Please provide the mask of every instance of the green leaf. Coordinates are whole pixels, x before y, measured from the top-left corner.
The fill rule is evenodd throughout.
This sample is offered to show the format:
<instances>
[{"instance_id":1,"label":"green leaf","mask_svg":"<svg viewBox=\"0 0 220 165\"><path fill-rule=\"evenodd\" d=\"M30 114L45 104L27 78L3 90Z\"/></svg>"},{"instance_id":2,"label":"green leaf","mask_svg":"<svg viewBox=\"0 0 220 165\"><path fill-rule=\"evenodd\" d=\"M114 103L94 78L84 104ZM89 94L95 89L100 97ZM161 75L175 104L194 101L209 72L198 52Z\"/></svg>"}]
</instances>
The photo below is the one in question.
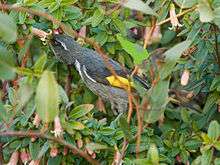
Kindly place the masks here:
<instances>
[{"instance_id":1,"label":"green leaf","mask_svg":"<svg viewBox=\"0 0 220 165\"><path fill-rule=\"evenodd\" d=\"M126 36L127 35L127 31L126 26L124 22L124 21L121 20L117 18L115 18L111 20L113 21L113 22L119 31L123 36Z\"/></svg>"},{"instance_id":2,"label":"green leaf","mask_svg":"<svg viewBox=\"0 0 220 165\"><path fill-rule=\"evenodd\" d=\"M80 122L76 121L71 121L69 124L71 129L78 130L83 130L85 127L85 125Z\"/></svg>"},{"instance_id":3,"label":"green leaf","mask_svg":"<svg viewBox=\"0 0 220 165\"><path fill-rule=\"evenodd\" d=\"M217 104L217 101L220 97L220 96L219 92L212 92L214 93L210 93L207 98L206 101L205 105L203 109L203 113L205 114L209 112L212 107Z\"/></svg>"},{"instance_id":4,"label":"green leaf","mask_svg":"<svg viewBox=\"0 0 220 165\"><path fill-rule=\"evenodd\" d=\"M108 149L108 146L106 145L101 144L97 143L89 143L86 145L86 149L87 148L93 151L99 150L103 150Z\"/></svg>"},{"instance_id":5,"label":"green leaf","mask_svg":"<svg viewBox=\"0 0 220 165\"><path fill-rule=\"evenodd\" d=\"M208 150L202 153L201 161L201 165L211 165L212 158L213 154L213 150Z\"/></svg>"},{"instance_id":6,"label":"green leaf","mask_svg":"<svg viewBox=\"0 0 220 165\"><path fill-rule=\"evenodd\" d=\"M66 21L69 20L72 20L80 18L82 15L81 11L78 7L70 6L65 8L64 7L65 17L66 18L62 18Z\"/></svg>"},{"instance_id":7,"label":"green leaf","mask_svg":"<svg viewBox=\"0 0 220 165\"><path fill-rule=\"evenodd\" d=\"M92 27L96 27L97 26L101 23L104 18L104 14L103 11L102 11L99 9L98 9L94 12L94 16L93 14L91 21L92 25Z\"/></svg>"},{"instance_id":8,"label":"green leaf","mask_svg":"<svg viewBox=\"0 0 220 165\"><path fill-rule=\"evenodd\" d=\"M144 120L149 123L152 123L157 121L163 114L165 109L168 102L168 94L169 84L169 80L160 80L157 84L148 91L148 92L149 97L150 95L149 102L151 108L145 113L145 117Z\"/></svg>"},{"instance_id":9,"label":"green leaf","mask_svg":"<svg viewBox=\"0 0 220 165\"><path fill-rule=\"evenodd\" d=\"M176 45L164 53L165 57L165 64L163 64L161 69L160 72L160 77L163 79L167 78L172 72L174 67L175 67L176 64L178 59L179 59L182 53L190 46L191 42L192 41L184 41Z\"/></svg>"},{"instance_id":10,"label":"green leaf","mask_svg":"<svg viewBox=\"0 0 220 165\"><path fill-rule=\"evenodd\" d=\"M65 91L62 86L59 85L59 93L60 97L63 102L63 103L68 104L69 103L69 99Z\"/></svg>"},{"instance_id":11,"label":"green leaf","mask_svg":"<svg viewBox=\"0 0 220 165\"><path fill-rule=\"evenodd\" d=\"M195 4L196 6L197 0L173 0L180 6L182 7L180 8L190 8L194 6Z\"/></svg>"},{"instance_id":12,"label":"green leaf","mask_svg":"<svg viewBox=\"0 0 220 165\"><path fill-rule=\"evenodd\" d=\"M25 84L21 86L20 87L17 93L17 101L16 99L17 103L17 106L19 110L23 108L28 102L33 94L34 91L33 90L31 86L27 84Z\"/></svg>"},{"instance_id":13,"label":"green leaf","mask_svg":"<svg viewBox=\"0 0 220 165\"><path fill-rule=\"evenodd\" d=\"M216 141L220 135L220 126L218 122L214 120L215 121L211 121L211 122L208 129L208 135L211 140Z\"/></svg>"},{"instance_id":14,"label":"green leaf","mask_svg":"<svg viewBox=\"0 0 220 165\"><path fill-rule=\"evenodd\" d=\"M203 22L211 22L214 18L214 14L212 10L208 0L198 0L198 10L200 14L200 21Z\"/></svg>"},{"instance_id":15,"label":"green leaf","mask_svg":"<svg viewBox=\"0 0 220 165\"><path fill-rule=\"evenodd\" d=\"M216 25L220 28L220 7L216 8L214 10L214 20L213 20Z\"/></svg>"},{"instance_id":16,"label":"green leaf","mask_svg":"<svg viewBox=\"0 0 220 165\"><path fill-rule=\"evenodd\" d=\"M33 67L34 71L37 72L42 72L46 63L47 59L47 55L45 54L44 54L38 59Z\"/></svg>"},{"instance_id":17,"label":"green leaf","mask_svg":"<svg viewBox=\"0 0 220 165\"><path fill-rule=\"evenodd\" d=\"M71 111L70 115L69 115L71 119L77 119L83 116L84 116L91 111L94 107L94 105L92 104L84 104L80 105L76 107Z\"/></svg>"},{"instance_id":18,"label":"green leaf","mask_svg":"<svg viewBox=\"0 0 220 165\"><path fill-rule=\"evenodd\" d=\"M14 79L16 75L15 72L14 63L14 59L11 53L12 52L9 52L6 48L1 45L0 46L0 78L2 79L9 80Z\"/></svg>"},{"instance_id":19,"label":"green leaf","mask_svg":"<svg viewBox=\"0 0 220 165\"><path fill-rule=\"evenodd\" d=\"M188 111L186 110L188 109L181 109L180 114L181 112L181 117L183 121L183 122L188 123L190 122L190 115Z\"/></svg>"},{"instance_id":20,"label":"green leaf","mask_svg":"<svg viewBox=\"0 0 220 165\"><path fill-rule=\"evenodd\" d=\"M104 32L99 32L95 37L95 39L101 46L105 44L106 43L108 39L108 35L107 32L103 31Z\"/></svg>"},{"instance_id":21,"label":"green leaf","mask_svg":"<svg viewBox=\"0 0 220 165\"><path fill-rule=\"evenodd\" d=\"M214 144L214 146L219 152L220 150L220 142L218 141L217 140Z\"/></svg>"},{"instance_id":22,"label":"green leaf","mask_svg":"<svg viewBox=\"0 0 220 165\"><path fill-rule=\"evenodd\" d=\"M214 163L214 165L220 165L220 158L215 158Z\"/></svg>"},{"instance_id":23,"label":"green leaf","mask_svg":"<svg viewBox=\"0 0 220 165\"><path fill-rule=\"evenodd\" d=\"M135 64L140 64L144 61L143 60L148 58L149 56L149 55L146 49L144 49L139 45L131 42L124 38L119 34L118 33L117 38L119 41L123 49L132 56L133 59Z\"/></svg>"},{"instance_id":24,"label":"green leaf","mask_svg":"<svg viewBox=\"0 0 220 165\"><path fill-rule=\"evenodd\" d=\"M148 154L149 154L151 159L151 163L154 165L159 165L159 155L158 150L155 144L151 144L150 148L149 149Z\"/></svg>"},{"instance_id":25,"label":"green leaf","mask_svg":"<svg viewBox=\"0 0 220 165\"><path fill-rule=\"evenodd\" d=\"M59 92L58 85L52 72L48 71L44 71L40 80L37 87L36 92L36 104L37 112L42 120L46 123L53 121L56 116L58 115L59 97Z\"/></svg>"},{"instance_id":26,"label":"green leaf","mask_svg":"<svg viewBox=\"0 0 220 165\"><path fill-rule=\"evenodd\" d=\"M144 158L146 159L142 158L144 159L136 159L131 162L134 163L136 165L153 165L150 160L149 158Z\"/></svg>"},{"instance_id":27,"label":"green leaf","mask_svg":"<svg viewBox=\"0 0 220 165\"><path fill-rule=\"evenodd\" d=\"M33 160L37 160L38 156L38 154L41 148L39 143L37 142L34 143L30 142L29 145L29 149L31 157Z\"/></svg>"},{"instance_id":28,"label":"green leaf","mask_svg":"<svg viewBox=\"0 0 220 165\"><path fill-rule=\"evenodd\" d=\"M44 156L46 152L47 152L49 148L49 143L47 142L49 141L45 142L43 146L42 146L40 151L38 153L37 158L39 159L43 157L41 156Z\"/></svg>"},{"instance_id":29,"label":"green leaf","mask_svg":"<svg viewBox=\"0 0 220 165\"><path fill-rule=\"evenodd\" d=\"M132 135L130 130L130 126L127 121L125 117L123 116L122 115L119 119L120 128L121 128L123 132L125 137L129 140L132 139Z\"/></svg>"},{"instance_id":30,"label":"green leaf","mask_svg":"<svg viewBox=\"0 0 220 165\"><path fill-rule=\"evenodd\" d=\"M13 18L6 14L0 12L0 39L1 39L6 42L8 43L12 43L16 41L17 37L17 27L13 19Z\"/></svg>"},{"instance_id":31,"label":"green leaf","mask_svg":"<svg viewBox=\"0 0 220 165\"><path fill-rule=\"evenodd\" d=\"M64 158L60 155L57 156L52 158L52 157L49 158L47 164L48 165L58 165L62 164L62 158Z\"/></svg>"},{"instance_id":32,"label":"green leaf","mask_svg":"<svg viewBox=\"0 0 220 165\"><path fill-rule=\"evenodd\" d=\"M7 111L2 102L0 100L0 115L1 113L0 118L1 123L8 123L6 122L10 121L11 117L12 117L12 113L8 112Z\"/></svg>"},{"instance_id":33,"label":"green leaf","mask_svg":"<svg viewBox=\"0 0 220 165\"><path fill-rule=\"evenodd\" d=\"M123 3L122 4L123 6L131 9L134 10L140 11L146 14L157 16L158 15L154 12L155 11L151 9L148 5L149 4L142 2L144 1L138 0L128 0Z\"/></svg>"}]
</instances>

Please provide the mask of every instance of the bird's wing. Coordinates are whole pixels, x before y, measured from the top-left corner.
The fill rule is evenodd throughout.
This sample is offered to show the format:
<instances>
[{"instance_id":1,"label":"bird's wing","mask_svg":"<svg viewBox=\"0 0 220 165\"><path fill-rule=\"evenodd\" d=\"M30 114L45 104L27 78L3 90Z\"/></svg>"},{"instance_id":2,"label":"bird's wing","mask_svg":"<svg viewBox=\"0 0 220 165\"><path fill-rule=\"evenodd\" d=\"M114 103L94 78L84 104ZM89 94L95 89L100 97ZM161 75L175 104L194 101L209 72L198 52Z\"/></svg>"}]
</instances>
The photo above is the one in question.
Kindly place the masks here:
<instances>
[{"instance_id":1,"label":"bird's wing","mask_svg":"<svg viewBox=\"0 0 220 165\"><path fill-rule=\"evenodd\" d=\"M131 82L128 78L129 73L128 69L124 68L117 62L111 59L108 60L108 62L104 62L103 58L96 52L92 50L87 48L83 48L82 53L83 55L79 58L78 59L81 64L85 65L85 67L87 74L88 75L94 80L97 82L107 85L111 85L117 87L122 88L125 86L133 86L133 82ZM133 79L143 85L144 88L148 89L149 87L147 83L147 82L137 75L135 75L134 74ZM112 73L107 66L107 65L111 65L112 69L113 68L117 75L117 79Z\"/></svg>"}]
</instances>

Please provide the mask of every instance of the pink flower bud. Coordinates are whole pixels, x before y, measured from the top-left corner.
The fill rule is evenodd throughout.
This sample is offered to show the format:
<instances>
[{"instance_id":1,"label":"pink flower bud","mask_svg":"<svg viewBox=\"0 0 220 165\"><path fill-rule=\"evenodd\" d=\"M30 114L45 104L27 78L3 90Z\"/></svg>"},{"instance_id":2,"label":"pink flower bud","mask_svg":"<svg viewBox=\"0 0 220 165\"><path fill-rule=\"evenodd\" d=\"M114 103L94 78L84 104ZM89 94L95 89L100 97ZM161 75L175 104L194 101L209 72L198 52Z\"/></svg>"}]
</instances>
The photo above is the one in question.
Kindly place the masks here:
<instances>
[{"instance_id":1,"label":"pink flower bud","mask_svg":"<svg viewBox=\"0 0 220 165\"><path fill-rule=\"evenodd\" d=\"M28 151L27 153L24 149L24 151L21 151L20 154L20 159L22 162L22 163L26 164L29 160L30 162L30 155Z\"/></svg>"},{"instance_id":2,"label":"pink flower bud","mask_svg":"<svg viewBox=\"0 0 220 165\"><path fill-rule=\"evenodd\" d=\"M39 126L41 121L40 116L36 113L34 118L33 125L37 126L35 127L38 128Z\"/></svg>"},{"instance_id":3,"label":"pink flower bud","mask_svg":"<svg viewBox=\"0 0 220 165\"><path fill-rule=\"evenodd\" d=\"M186 86L188 84L189 80L190 73L189 70L185 69L183 72L183 73L181 77L181 84L182 86Z\"/></svg>"},{"instance_id":4,"label":"pink flower bud","mask_svg":"<svg viewBox=\"0 0 220 165\"><path fill-rule=\"evenodd\" d=\"M52 157L56 157L57 156L59 151L58 151L57 147L52 147L50 150L50 156Z\"/></svg>"},{"instance_id":5,"label":"pink flower bud","mask_svg":"<svg viewBox=\"0 0 220 165\"><path fill-rule=\"evenodd\" d=\"M83 144L83 140L82 139L78 139L77 142L77 146L78 148L82 148Z\"/></svg>"},{"instance_id":6,"label":"pink flower bud","mask_svg":"<svg viewBox=\"0 0 220 165\"><path fill-rule=\"evenodd\" d=\"M63 134L63 130L61 124L60 119L57 115L54 120L54 131L50 131L55 134L55 137L61 137Z\"/></svg>"},{"instance_id":7,"label":"pink flower bud","mask_svg":"<svg viewBox=\"0 0 220 165\"><path fill-rule=\"evenodd\" d=\"M81 28L78 34L81 36L79 37L86 37L86 26L85 26L81 27Z\"/></svg>"},{"instance_id":8,"label":"pink flower bud","mask_svg":"<svg viewBox=\"0 0 220 165\"><path fill-rule=\"evenodd\" d=\"M63 150L63 154L65 157L68 153L68 148L66 147L65 146Z\"/></svg>"},{"instance_id":9,"label":"pink flower bud","mask_svg":"<svg viewBox=\"0 0 220 165\"><path fill-rule=\"evenodd\" d=\"M94 151L93 154L91 156L94 160L96 157L96 153Z\"/></svg>"}]
</instances>

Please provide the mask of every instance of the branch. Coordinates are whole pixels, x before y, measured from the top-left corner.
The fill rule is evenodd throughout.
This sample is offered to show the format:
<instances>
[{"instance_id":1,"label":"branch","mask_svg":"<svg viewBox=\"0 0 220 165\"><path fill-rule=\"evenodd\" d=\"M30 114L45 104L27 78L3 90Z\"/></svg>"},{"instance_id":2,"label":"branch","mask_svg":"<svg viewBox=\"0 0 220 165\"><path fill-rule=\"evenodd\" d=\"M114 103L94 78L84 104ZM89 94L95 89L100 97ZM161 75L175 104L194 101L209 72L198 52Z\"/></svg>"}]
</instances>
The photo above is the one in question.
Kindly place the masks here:
<instances>
[{"instance_id":1,"label":"branch","mask_svg":"<svg viewBox=\"0 0 220 165\"><path fill-rule=\"evenodd\" d=\"M27 132L21 131L3 131L5 132L0 132L0 137L7 137L12 136L12 137L16 136L23 137L37 137L45 139L50 140L63 145L72 150L80 156L84 158L89 162L92 164L97 165L99 165L99 162L96 160L92 158L86 153L83 151L79 149L75 146L69 143L62 139L58 138L56 138L52 136L38 132L39 131L25 131Z\"/></svg>"},{"instance_id":2,"label":"branch","mask_svg":"<svg viewBox=\"0 0 220 165\"><path fill-rule=\"evenodd\" d=\"M190 12L195 10L196 8L197 10L197 6L195 6L182 12L176 15L177 17L177 18L182 16ZM156 24L156 26L159 26L168 22L172 19L171 18L167 18L169 19L166 19Z\"/></svg>"}]
</instances>

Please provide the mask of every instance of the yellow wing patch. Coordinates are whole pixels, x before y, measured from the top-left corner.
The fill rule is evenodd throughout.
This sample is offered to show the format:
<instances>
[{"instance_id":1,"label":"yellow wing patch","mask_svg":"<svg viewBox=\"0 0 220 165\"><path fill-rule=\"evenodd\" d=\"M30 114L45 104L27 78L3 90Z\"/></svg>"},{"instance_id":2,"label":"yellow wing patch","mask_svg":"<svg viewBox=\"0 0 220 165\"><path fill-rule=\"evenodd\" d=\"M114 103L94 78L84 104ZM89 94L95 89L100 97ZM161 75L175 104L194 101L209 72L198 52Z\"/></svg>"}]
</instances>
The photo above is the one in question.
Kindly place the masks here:
<instances>
[{"instance_id":1,"label":"yellow wing patch","mask_svg":"<svg viewBox=\"0 0 220 165\"><path fill-rule=\"evenodd\" d=\"M134 83L125 78L120 76L115 76L114 75L110 76L106 77L106 78L111 85L119 88L129 89L130 87L134 87Z\"/></svg>"}]
</instances>

